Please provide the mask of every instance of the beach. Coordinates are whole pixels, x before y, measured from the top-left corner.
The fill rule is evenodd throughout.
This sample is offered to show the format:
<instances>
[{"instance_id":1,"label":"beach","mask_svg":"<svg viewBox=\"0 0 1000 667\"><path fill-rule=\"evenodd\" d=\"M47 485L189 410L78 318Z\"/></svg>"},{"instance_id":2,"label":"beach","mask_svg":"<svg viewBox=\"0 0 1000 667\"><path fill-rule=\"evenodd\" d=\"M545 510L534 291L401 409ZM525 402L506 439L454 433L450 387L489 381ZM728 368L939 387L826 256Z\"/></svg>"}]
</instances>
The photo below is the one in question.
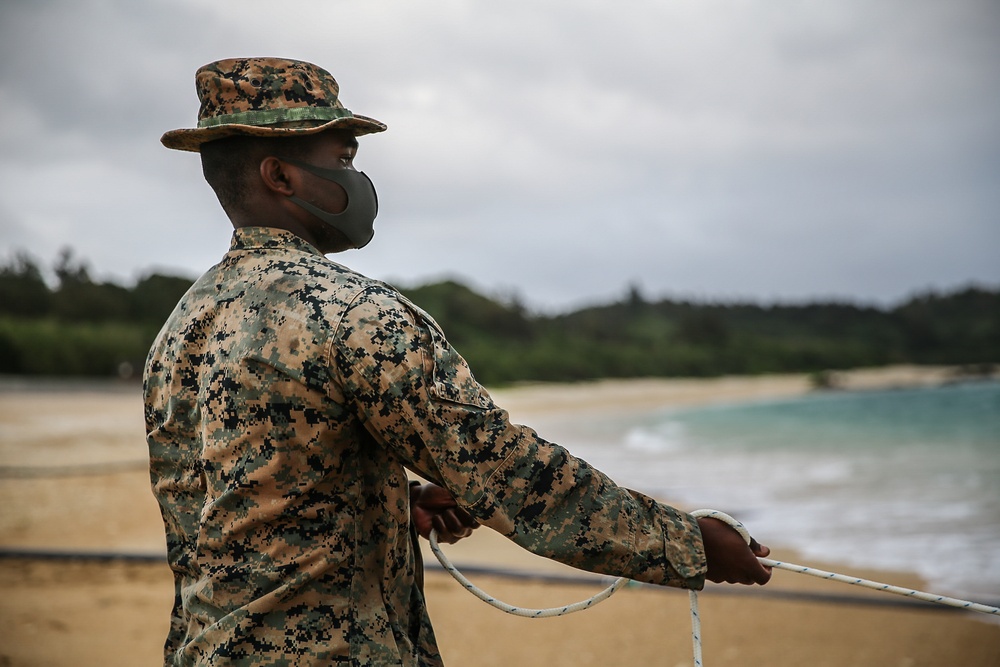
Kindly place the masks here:
<instances>
[{"instance_id":1,"label":"beach","mask_svg":"<svg viewBox=\"0 0 1000 667\"><path fill-rule=\"evenodd\" d=\"M10 381L0 386L0 542L2 549L153 555L165 549L159 512L148 487L140 391L135 384ZM750 664L891 666L1000 664L1000 626L995 619L946 607L904 606L889 596L777 570L767 587L710 587L700 596L705 666ZM67 665L159 665L172 596L171 576L164 563L109 558L104 560L45 559L25 556L0 559L0 667ZM447 665L692 665L688 594L644 585L626 588L593 609L558 618L535 620L508 616L478 600L436 567L434 556L425 549L427 600ZM568 385L531 385L493 391L496 401L511 412L512 420L545 429L561 421L605 415L624 418L653 409L796 397L812 391L811 378L803 375L704 379L603 381ZM454 563L471 567L470 579L498 598L525 607L556 607L591 596L608 583L526 553L487 529L479 529L471 539L444 548ZM956 369L900 367L838 373L838 388L848 390L941 384L955 378ZM870 570L811 560L803 564L921 590L926 583L912 572ZM802 563L795 552L770 543L775 559Z\"/></svg>"}]
</instances>

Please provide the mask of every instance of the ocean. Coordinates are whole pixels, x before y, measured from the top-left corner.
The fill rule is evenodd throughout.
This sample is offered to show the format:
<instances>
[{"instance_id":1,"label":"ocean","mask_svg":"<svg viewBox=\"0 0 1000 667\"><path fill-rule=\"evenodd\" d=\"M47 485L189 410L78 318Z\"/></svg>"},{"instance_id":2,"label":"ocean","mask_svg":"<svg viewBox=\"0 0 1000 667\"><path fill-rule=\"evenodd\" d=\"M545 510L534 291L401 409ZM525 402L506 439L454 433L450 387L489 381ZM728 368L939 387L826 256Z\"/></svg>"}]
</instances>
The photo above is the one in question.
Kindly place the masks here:
<instances>
[{"instance_id":1,"label":"ocean","mask_svg":"<svg viewBox=\"0 0 1000 667\"><path fill-rule=\"evenodd\" d=\"M650 412L637 417L582 421L559 428L573 452L592 463L625 486L693 508L710 508L724 511L741 520L761 543L793 547L807 566L810 559L858 566L914 572L926 579L928 591L996 604L1000 597L1000 381L982 381L927 388L872 391L818 392L794 399ZM771 555L781 561L780 550Z\"/></svg>"}]
</instances>

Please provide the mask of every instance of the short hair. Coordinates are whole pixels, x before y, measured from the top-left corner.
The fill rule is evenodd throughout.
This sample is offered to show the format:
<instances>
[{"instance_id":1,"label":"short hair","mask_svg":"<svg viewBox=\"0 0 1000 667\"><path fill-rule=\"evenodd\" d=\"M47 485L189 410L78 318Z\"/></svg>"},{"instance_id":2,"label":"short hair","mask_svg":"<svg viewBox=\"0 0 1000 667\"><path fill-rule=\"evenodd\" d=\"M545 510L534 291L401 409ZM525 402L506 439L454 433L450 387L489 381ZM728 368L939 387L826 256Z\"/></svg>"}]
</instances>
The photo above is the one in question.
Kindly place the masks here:
<instances>
[{"instance_id":1,"label":"short hair","mask_svg":"<svg viewBox=\"0 0 1000 667\"><path fill-rule=\"evenodd\" d=\"M317 134L275 138L236 135L208 142L202 145L200 150L203 174L206 180L215 192L222 207L229 214L242 210L252 192L252 184L261 161L266 157L271 156L296 160L307 160L316 144ZM336 132L341 130L327 130L327 132ZM353 136L346 132L353 142Z\"/></svg>"}]
</instances>

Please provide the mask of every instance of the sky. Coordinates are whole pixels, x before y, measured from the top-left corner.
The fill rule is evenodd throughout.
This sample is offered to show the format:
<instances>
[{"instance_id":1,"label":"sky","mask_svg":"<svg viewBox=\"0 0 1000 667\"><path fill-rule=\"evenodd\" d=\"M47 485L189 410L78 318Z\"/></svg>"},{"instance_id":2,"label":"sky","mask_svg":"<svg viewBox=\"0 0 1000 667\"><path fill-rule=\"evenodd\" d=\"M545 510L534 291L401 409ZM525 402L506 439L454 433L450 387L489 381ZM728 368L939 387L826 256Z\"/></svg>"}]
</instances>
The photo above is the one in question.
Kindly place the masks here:
<instances>
[{"instance_id":1,"label":"sky","mask_svg":"<svg viewBox=\"0 0 1000 667\"><path fill-rule=\"evenodd\" d=\"M333 258L367 275L406 287L451 277L493 297L516 298L535 311L561 311L622 298L634 286L648 299L778 302L833 300L890 306L921 292L1000 286L1000 4L993 0L850 0L811 2L783 0L566 1L358 0L216 0L3 0L0 14L0 260L26 251L47 267L68 246L97 279L129 284L153 271L195 277L222 258L232 229L201 175L198 155L164 149L158 139L164 131L195 126L198 106L193 75L201 64L227 57L276 56L312 61L335 74L348 109L387 122L388 132L362 138L356 165L378 188L380 207L373 243Z\"/></svg>"}]
</instances>

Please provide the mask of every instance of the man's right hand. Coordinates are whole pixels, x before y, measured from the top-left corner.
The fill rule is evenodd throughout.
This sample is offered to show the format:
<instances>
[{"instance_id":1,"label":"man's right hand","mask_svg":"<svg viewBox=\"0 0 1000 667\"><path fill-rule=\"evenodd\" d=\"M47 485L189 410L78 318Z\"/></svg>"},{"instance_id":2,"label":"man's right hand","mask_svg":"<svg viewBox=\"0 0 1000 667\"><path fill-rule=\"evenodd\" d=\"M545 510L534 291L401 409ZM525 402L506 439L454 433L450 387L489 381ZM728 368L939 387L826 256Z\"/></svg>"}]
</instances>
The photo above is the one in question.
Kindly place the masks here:
<instances>
[{"instance_id":1,"label":"man's right hand","mask_svg":"<svg viewBox=\"0 0 1000 667\"><path fill-rule=\"evenodd\" d=\"M454 497L444 488L432 483L420 485L415 483L410 486L411 518L418 533L427 540L432 529L436 531L438 542L452 544L471 535L473 530L479 527L479 523L465 510L458 507Z\"/></svg>"},{"instance_id":2,"label":"man's right hand","mask_svg":"<svg viewBox=\"0 0 1000 667\"><path fill-rule=\"evenodd\" d=\"M772 568L760 564L756 557L767 557L771 550L752 539L748 546L742 536L732 527L720 520L706 517L697 519L702 534L707 563L706 579L716 583L753 584L766 584L772 575Z\"/></svg>"}]
</instances>

